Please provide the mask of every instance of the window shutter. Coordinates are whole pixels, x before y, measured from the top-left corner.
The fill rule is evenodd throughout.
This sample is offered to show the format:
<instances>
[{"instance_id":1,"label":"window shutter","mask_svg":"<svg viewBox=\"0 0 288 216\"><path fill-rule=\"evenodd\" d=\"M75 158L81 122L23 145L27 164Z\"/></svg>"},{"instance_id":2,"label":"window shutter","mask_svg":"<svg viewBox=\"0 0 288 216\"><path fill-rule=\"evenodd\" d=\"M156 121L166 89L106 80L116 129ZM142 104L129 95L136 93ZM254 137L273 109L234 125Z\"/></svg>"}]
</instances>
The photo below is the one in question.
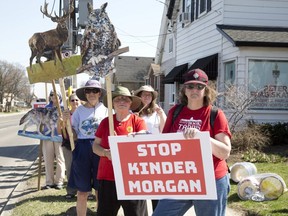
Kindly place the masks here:
<instances>
[{"instance_id":1,"label":"window shutter","mask_svg":"<svg viewBox=\"0 0 288 216\"><path fill-rule=\"evenodd\" d=\"M182 3L182 12L185 12L185 0L183 0Z\"/></svg>"},{"instance_id":2,"label":"window shutter","mask_svg":"<svg viewBox=\"0 0 288 216\"><path fill-rule=\"evenodd\" d=\"M196 0L196 3L195 8L196 6L195 10L196 8L195 13L195 18L198 19L199 11L198 12L199 4L199 0Z\"/></svg>"},{"instance_id":3,"label":"window shutter","mask_svg":"<svg viewBox=\"0 0 288 216\"><path fill-rule=\"evenodd\" d=\"M191 0L191 22L195 21L194 20L195 8L195 0Z\"/></svg>"},{"instance_id":4,"label":"window shutter","mask_svg":"<svg viewBox=\"0 0 288 216\"><path fill-rule=\"evenodd\" d=\"M211 11L211 0L207 0L207 12Z\"/></svg>"}]
</instances>

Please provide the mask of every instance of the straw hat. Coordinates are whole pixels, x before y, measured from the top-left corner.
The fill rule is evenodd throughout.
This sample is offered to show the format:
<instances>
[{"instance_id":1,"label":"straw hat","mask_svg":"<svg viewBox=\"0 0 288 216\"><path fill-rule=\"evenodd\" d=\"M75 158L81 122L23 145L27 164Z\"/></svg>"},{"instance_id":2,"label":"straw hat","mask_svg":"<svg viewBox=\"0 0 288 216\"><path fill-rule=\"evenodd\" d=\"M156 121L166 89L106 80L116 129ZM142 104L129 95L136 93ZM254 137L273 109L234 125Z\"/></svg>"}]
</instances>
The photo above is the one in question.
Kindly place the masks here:
<instances>
[{"instance_id":1,"label":"straw hat","mask_svg":"<svg viewBox=\"0 0 288 216\"><path fill-rule=\"evenodd\" d=\"M87 99L85 95L85 89L89 88L91 89L96 88L100 89L102 96L101 94L101 98L104 94L105 96L106 90L102 88L100 83L99 82L99 81L91 79L86 82L85 86L81 87L76 90L76 94L79 99L83 101L87 101Z\"/></svg>"},{"instance_id":2,"label":"straw hat","mask_svg":"<svg viewBox=\"0 0 288 216\"><path fill-rule=\"evenodd\" d=\"M131 94L128 88L121 86L117 86L113 92L112 93L112 101L115 97L120 96L127 96L131 98L132 102L130 109L133 110L137 109L140 106L141 102L141 98L140 98L137 96L131 95ZM103 103L107 108L107 97L104 97L103 99Z\"/></svg>"},{"instance_id":3,"label":"straw hat","mask_svg":"<svg viewBox=\"0 0 288 216\"><path fill-rule=\"evenodd\" d=\"M152 94L153 99L151 100L155 100L157 98L158 94L153 88L152 86L148 85L144 85L142 86L138 89L134 91L134 95L141 97L140 96L141 92L144 91L151 92Z\"/></svg>"}]
</instances>

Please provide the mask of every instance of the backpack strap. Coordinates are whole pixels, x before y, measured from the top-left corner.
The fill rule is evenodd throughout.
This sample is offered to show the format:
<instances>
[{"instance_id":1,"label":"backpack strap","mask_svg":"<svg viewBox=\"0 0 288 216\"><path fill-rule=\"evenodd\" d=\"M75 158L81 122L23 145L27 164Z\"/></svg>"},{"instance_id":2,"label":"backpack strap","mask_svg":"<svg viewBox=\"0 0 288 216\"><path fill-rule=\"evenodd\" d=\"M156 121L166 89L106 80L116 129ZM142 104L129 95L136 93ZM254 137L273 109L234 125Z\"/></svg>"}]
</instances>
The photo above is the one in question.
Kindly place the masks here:
<instances>
[{"instance_id":1,"label":"backpack strap","mask_svg":"<svg viewBox=\"0 0 288 216\"><path fill-rule=\"evenodd\" d=\"M210 126L212 129L213 130L214 129L214 125L216 117L218 112L218 108L216 106L212 106L210 114Z\"/></svg>"},{"instance_id":2,"label":"backpack strap","mask_svg":"<svg viewBox=\"0 0 288 216\"><path fill-rule=\"evenodd\" d=\"M218 112L218 108L216 106L212 106L210 114L210 125L213 130L214 128L214 123ZM172 119L172 123L173 123L183 108L185 106L182 104L177 104L175 109L173 113Z\"/></svg>"},{"instance_id":3,"label":"backpack strap","mask_svg":"<svg viewBox=\"0 0 288 216\"><path fill-rule=\"evenodd\" d=\"M173 113L172 120L172 125L173 123L183 108L185 106L182 104L177 104L175 109Z\"/></svg>"}]
</instances>

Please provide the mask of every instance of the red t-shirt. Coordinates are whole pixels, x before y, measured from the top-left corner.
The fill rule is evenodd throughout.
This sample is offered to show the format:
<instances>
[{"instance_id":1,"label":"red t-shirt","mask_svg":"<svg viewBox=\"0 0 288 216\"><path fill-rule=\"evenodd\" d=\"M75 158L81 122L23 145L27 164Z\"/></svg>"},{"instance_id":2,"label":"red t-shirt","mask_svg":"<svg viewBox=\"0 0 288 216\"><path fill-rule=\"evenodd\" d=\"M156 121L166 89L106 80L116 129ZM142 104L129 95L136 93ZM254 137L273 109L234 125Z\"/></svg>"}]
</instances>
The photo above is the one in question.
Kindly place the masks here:
<instances>
[{"instance_id":1,"label":"red t-shirt","mask_svg":"<svg viewBox=\"0 0 288 216\"><path fill-rule=\"evenodd\" d=\"M147 130L147 128L144 120L141 118L133 114L131 114L128 120L123 122L121 122L117 121L115 113L113 116L114 130L115 131L117 135L127 135L130 133L134 132L138 132L142 130ZM100 157L97 179L102 180L108 180L113 181L115 180L113 170L112 161L110 160L106 157ZM104 119L103 119L100 124L95 134L95 136L102 139L101 142L100 146L106 149L110 149L108 141L109 131L109 121L108 117Z\"/></svg>"},{"instance_id":2,"label":"red t-shirt","mask_svg":"<svg viewBox=\"0 0 288 216\"><path fill-rule=\"evenodd\" d=\"M214 138L215 134L226 133L231 139L231 135L227 119L226 119L225 115L221 109L219 109L214 123L214 130L210 126L210 113L213 106L205 106L197 110L191 110L186 106L184 106L179 114L172 123L173 112L174 113L176 106L175 106L170 109L164 126L163 133L183 132L187 128L196 128L201 131L210 131L210 137ZM225 160L221 160L213 155L214 170L216 179L219 179L226 175L228 168Z\"/></svg>"}]
</instances>

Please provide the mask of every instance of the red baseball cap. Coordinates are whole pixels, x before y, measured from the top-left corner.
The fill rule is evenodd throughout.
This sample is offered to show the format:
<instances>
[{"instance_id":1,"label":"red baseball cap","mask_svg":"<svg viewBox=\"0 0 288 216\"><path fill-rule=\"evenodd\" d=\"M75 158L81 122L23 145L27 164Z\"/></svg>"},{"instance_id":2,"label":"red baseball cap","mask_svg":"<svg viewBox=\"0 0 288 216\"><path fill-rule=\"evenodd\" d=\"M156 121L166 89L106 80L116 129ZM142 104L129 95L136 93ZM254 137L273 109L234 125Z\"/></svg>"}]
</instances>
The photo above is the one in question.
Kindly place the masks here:
<instances>
[{"instance_id":1,"label":"red baseball cap","mask_svg":"<svg viewBox=\"0 0 288 216\"><path fill-rule=\"evenodd\" d=\"M184 86L185 84L194 83L199 83L205 85L209 84L208 83L208 77L206 73L202 70L198 68L196 69L194 69L189 71L185 74L183 75L184 79Z\"/></svg>"}]
</instances>

